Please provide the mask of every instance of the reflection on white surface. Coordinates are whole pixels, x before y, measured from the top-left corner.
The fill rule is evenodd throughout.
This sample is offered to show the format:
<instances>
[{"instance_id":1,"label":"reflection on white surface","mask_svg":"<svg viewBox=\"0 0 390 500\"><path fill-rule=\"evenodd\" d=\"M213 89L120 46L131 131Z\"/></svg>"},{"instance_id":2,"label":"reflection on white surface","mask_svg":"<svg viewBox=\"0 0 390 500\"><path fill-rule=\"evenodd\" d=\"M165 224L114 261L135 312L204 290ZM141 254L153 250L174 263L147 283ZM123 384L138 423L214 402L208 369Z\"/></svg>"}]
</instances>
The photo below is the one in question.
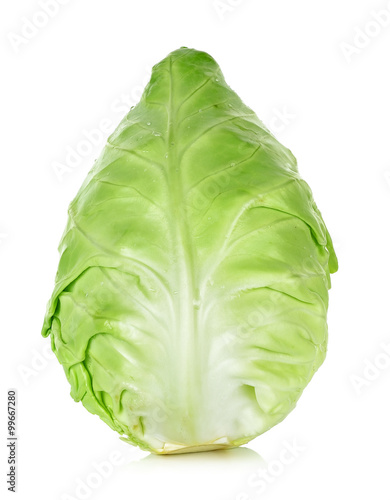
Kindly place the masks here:
<instances>
[{"instance_id":1,"label":"reflection on white surface","mask_svg":"<svg viewBox=\"0 0 390 500\"><path fill-rule=\"evenodd\" d=\"M110 493L120 498L132 498L131 491L137 491L137 500L160 498L195 500L201 498L207 500L236 500L244 489L250 475L265 466L265 462L259 454L250 448L240 447L235 449L173 455L148 455L140 459L129 462L118 470L110 484ZM124 495L127 490L128 494Z\"/></svg>"},{"instance_id":2,"label":"reflection on white surface","mask_svg":"<svg viewBox=\"0 0 390 500\"><path fill-rule=\"evenodd\" d=\"M184 472L189 469L193 473L195 467L203 469L208 466L212 467L214 472L222 469L225 474L230 467L236 471L242 469L247 470L248 466L259 466L266 463L262 457L252 449L243 447L226 450L222 450L192 453L169 455L156 455L150 454L137 462L133 462L130 466L136 468L138 472L148 472L152 469L155 471L162 471L175 469L175 471L179 470Z\"/></svg>"}]
</instances>

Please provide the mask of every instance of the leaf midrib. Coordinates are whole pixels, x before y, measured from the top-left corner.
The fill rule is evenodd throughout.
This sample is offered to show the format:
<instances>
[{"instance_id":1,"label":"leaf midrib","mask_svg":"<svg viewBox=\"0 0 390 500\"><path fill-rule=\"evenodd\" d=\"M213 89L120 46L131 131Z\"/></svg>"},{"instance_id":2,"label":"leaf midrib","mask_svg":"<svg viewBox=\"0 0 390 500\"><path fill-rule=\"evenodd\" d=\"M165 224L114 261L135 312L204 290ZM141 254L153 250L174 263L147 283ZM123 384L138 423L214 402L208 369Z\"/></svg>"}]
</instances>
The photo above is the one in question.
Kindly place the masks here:
<instances>
[{"instance_id":1,"label":"leaf midrib","mask_svg":"<svg viewBox=\"0 0 390 500\"><path fill-rule=\"evenodd\" d=\"M200 381L200 371L201 363L199 357L198 333L197 329L198 317L195 304L199 302L199 294L196 279L191 231L189 226L180 161L177 150L177 133L176 126L178 109L175 108L174 99L174 80L172 72L173 60L169 58L169 76L170 80L168 114L168 155L167 162L168 178L172 183L168 187L171 200L171 210L173 233L176 244L176 261L174 282L178 292L175 296L176 322L176 336L178 372L177 376L181 378L180 384L176 384L176 388L179 392L179 400L182 404L183 418L192 417L188 421L194 422L192 432L196 433L196 414L199 409Z\"/></svg>"}]
</instances>

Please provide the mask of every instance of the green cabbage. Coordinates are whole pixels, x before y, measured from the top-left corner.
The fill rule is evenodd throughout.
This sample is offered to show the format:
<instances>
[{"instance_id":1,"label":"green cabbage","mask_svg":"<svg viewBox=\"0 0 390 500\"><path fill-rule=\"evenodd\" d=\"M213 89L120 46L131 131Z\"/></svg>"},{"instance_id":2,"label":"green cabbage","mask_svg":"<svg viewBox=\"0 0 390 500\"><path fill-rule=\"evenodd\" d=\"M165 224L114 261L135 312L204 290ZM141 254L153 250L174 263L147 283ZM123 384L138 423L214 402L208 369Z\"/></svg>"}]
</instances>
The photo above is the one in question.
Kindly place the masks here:
<instances>
[{"instance_id":1,"label":"green cabbage","mask_svg":"<svg viewBox=\"0 0 390 500\"><path fill-rule=\"evenodd\" d=\"M48 305L42 335L51 337L52 347L71 385L71 395L131 443L156 453L171 453L233 447L247 442L286 418L326 355L329 273L337 271L337 261L329 235L307 184L300 178L293 154L279 143L254 114L227 85L215 60L206 53L181 47L155 66L142 98L117 127L69 208L69 219L59 247L61 257L54 290Z\"/></svg>"}]
</instances>

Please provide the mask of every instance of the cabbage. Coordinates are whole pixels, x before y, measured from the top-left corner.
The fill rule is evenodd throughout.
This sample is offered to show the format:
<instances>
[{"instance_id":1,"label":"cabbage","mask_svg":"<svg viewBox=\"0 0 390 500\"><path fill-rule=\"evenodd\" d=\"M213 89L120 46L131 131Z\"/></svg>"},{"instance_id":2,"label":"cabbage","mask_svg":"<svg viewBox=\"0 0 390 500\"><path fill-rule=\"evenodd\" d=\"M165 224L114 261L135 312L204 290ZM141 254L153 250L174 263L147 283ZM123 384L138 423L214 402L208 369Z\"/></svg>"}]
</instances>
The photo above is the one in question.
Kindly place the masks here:
<instances>
[{"instance_id":1,"label":"cabbage","mask_svg":"<svg viewBox=\"0 0 390 500\"><path fill-rule=\"evenodd\" d=\"M52 346L71 386L71 396L115 430L128 442L156 453L173 453L233 447L245 443L282 421L293 407L326 355L329 274L337 270L337 261L329 235L307 184L300 178L293 154L279 143L254 114L227 85L215 60L206 53L181 47L156 65L140 101L118 125L69 208L69 219L59 247L61 256L54 291L48 304L42 335L51 337Z\"/></svg>"}]
</instances>

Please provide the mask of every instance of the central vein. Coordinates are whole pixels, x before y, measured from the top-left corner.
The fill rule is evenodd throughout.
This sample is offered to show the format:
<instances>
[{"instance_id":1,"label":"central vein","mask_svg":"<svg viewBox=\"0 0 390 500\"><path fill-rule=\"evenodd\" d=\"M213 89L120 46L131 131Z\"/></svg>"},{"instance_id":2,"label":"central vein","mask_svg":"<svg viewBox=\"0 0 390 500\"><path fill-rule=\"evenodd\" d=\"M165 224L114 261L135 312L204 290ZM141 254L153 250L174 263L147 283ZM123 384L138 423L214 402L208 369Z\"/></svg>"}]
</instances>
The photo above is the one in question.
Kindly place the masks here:
<instances>
[{"instance_id":1,"label":"central vein","mask_svg":"<svg viewBox=\"0 0 390 500\"><path fill-rule=\"evenodd\" d=\"M169 60L170 88L168 114L168 156L167 160L169 187L174 234L174 240L176 244L176 262L174 263L177 289L175 296L175 303L177 323L176 328L176 359L178 370L177 376L181 378L175 381L177 385L180 405L179 409L188 429L188 422L194 422L192 430L196 435L196 420L195 416L199 410L200 379L199 374L200 361L199 356L199 347L197 343L197 309L199 300L195 274L192 237L188 222L188 216L186 202L184 195L181 167L177 152L177 143L178 139L176 127L177 121L177 114L174 104L174 89L172 69L172 59Z\"/></svg>"}]
</instances>

